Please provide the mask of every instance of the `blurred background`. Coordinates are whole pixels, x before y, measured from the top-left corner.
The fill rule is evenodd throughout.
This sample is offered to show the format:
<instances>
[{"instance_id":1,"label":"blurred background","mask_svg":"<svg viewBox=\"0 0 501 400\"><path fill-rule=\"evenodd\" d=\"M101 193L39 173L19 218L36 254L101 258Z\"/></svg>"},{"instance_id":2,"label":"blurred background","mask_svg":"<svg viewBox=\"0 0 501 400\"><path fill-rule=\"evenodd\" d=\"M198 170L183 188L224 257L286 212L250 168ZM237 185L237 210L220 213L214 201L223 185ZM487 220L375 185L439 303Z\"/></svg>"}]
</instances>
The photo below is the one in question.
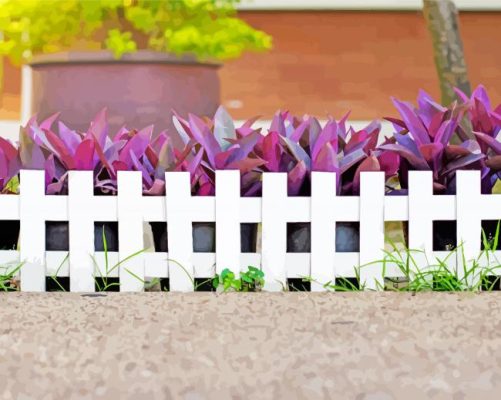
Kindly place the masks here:
<instances>
[{"instance_id":1,"label":"blurred background","mask_svg":"<svg viewBox=\"0 0 501 400\"><path fill-rule=\"evenodd\" d=\"M224 61L218 71L220 82L220 102L225 105L233 117L240 120L259 115L269 120L277 109L287 109L297 114L309 113L324 119L328 113L339 118L350 109L352 121L365 121L390 115L394 112L390 96L414 101L420 87L440 99L440 88L434 61L432 42L423 13L421 0L354 0L244 0L237 5L238 16L252 27L271 36L273 45L269 51L246 52L240 58ZM501 54L499 47L501 40L501 0L455 0L459 13L459 23L468 73L472 88L481 82L487 87L495 105L501 98ZM22 79L22 66L11 63L6 57L4 61L3 86L0 104L0 117L3 136L15 136L18 122L23 118ZM26 90L24 96L30 96L30 90Z\"/></svg>"}]
</instances>

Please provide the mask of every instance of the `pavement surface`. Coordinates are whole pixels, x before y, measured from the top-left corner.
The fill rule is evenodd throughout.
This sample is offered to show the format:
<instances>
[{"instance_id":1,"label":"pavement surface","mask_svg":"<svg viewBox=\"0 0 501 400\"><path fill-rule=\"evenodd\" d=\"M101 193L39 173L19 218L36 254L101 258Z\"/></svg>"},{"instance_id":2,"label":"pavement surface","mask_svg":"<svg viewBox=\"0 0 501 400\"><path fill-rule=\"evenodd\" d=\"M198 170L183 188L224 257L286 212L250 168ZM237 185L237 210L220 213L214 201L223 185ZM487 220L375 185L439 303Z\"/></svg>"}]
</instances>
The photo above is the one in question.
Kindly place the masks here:
<instances>
[{"instance_id":1,"label":"pavement surface","mask_svg":"<svg viewBox=\"0 0 501 400\"><path fill-rule=\"evenodd\" d=\"M109 294L104 297L90 297L66 293L31 294L27 293L0 294L0 399L320 399L501 399L501 292L478 294L331 293L320 294L304 293L238 293L224 294L204 293L182 294L171 293Z\"/></svg>"}]
</instances>

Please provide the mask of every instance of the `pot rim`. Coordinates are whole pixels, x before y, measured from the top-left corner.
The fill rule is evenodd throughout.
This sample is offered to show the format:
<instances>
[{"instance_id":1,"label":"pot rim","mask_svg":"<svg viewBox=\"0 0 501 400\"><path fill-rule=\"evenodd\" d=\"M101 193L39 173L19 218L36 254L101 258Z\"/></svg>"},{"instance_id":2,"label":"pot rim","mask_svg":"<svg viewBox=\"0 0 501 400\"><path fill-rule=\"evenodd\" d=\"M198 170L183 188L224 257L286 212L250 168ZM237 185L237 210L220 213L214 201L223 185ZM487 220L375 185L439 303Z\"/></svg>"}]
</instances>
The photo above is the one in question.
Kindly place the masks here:
<instances>
[{"instance_id":1,"label":"pot rim","mask_svg":"<svg viewBox=\"0 0 501 400\"><path fill-rule=\"evenodd\" d=\"M119 59L114 58L112 52L107 50L100 50L98 51L71 51L34 55L28 64L33 67L64 64L160 64L166 64L187 65L217 68L222 67L221 63L209 61L199 61L192 55L186 54L182 56L178 56L172 53L158 52L147 50L139 50L133 53L129 53L125 54Z\"/></svg>"}]
</instances>

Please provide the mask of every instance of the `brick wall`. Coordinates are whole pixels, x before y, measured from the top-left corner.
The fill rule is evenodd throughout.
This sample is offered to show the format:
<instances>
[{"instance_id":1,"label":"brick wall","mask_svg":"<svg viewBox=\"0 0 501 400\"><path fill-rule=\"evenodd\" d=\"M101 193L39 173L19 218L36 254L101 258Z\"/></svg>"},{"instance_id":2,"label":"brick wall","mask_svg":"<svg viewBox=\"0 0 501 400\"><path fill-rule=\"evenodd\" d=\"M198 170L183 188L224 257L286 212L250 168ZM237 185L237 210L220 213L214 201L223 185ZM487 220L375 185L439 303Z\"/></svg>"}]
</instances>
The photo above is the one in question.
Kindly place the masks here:
<instances>
[{"instance_id":1,"label":"brick wall","mask_svg":"<svg viewBox=\"0 0 501 400\"><path fill-rule=\"evenodd\" d=\"M277 108L287 108L297 113L311 113L321 117L329 113L338 116L351 109L353 119L368 119L391 114L393 110L389 97L393 95L405 99L413 100L419 88L424 88L438 97L438 84L434 68L431 44L422 15L418 12L281 12L248 12L241 12L241 16L252 25L271 34L274 39L274 49L269 53L247 54L239 60L228 62L221 70L222 98L235 118L244 118L258 114L269 118ZM461 28L470 78L473 84L485 83L495 100L501 100L501 52L498 47L501 42L501 13L475 13L461 13ZM18 118L20 71L7 64L5 68L5 93L0 109L0 118Z\"/></svg>"}]
</instances>

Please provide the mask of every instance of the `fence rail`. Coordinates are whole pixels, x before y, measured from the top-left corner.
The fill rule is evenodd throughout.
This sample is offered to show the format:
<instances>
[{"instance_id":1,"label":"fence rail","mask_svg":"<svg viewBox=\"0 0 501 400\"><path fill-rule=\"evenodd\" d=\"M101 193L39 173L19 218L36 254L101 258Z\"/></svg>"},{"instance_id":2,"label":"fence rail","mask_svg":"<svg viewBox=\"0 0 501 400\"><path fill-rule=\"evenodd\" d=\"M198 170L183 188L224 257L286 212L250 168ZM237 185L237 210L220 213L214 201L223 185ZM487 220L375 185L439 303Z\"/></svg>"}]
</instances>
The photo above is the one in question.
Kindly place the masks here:
<instances>
[{"instance_id":1,"label":"fence rail","mask_svg":"<svg viewBox=\"0 0 501 400\"><path fill-rule=\"evenodd\" d=\"M212 197L191 197L189 173L166 172L167 196L150 197L142 196L141 173L119 171L117 196L94 196L92 171L70 171L68 196L45 195L43 171L22 170L20 175L20 195L0 195L0 220L20 220L19 251L0 250L0 263L25 262L20 271L21 289L25 291L45 291L46 276L56 275L70 277L70 291L89 292L95 291L96 264L90 255L95 255L100 273L104 273L104 253L94 251L94 221L118 221L119 252L107 254L110 263L123 262L111 275L120 277L120 291L141 291L144 277L169 278L170 291L193 291L192 277L208 278L225 268L245 270L249 265L261 266L265 274L266 290L281 290L289 278L309 276L313 279L312 291L324 290L322 283L341 277L354 277L356 266L383 259L384 237L384 221L409 221L409 248L422 250L428 259L445 254L433 251L432 224L434 220L455 220L457 224L457 242L462 244L466 260L475 258L480 253L481 233L481 220L501 220L501 196L480 194L480 175L478 171L458 171L457 176L457 195L433 195L431 171L410 172L408 196L385 196L384 174L377 172L362 173L360 196L336 196L336 178L334 173L316 172L312 174L311 197L287 197L287 174L269 173L263 175L263 196L258 198L240 198L239 171L216 171L216 195ZM128 256L143 249L144 222L166 222L169 253L144 252L127 260ZM359 253L339 253L335 251L336 222L359 221ZM69 252L45 251L45 221L69 221ZM192 222L216 222L216 253L193 253ZM304 222L311 224L311 253L287 253L287 223ZM262 244L260 253L240 253L240 223L262 223ZM361 280L372 290L383 283L382 266L375 264L360 270ZM388 276L401 276L396 268L386 270ZM454 266L461 261L452 257L448 262Z\"/></svg>"}]
</instances>

